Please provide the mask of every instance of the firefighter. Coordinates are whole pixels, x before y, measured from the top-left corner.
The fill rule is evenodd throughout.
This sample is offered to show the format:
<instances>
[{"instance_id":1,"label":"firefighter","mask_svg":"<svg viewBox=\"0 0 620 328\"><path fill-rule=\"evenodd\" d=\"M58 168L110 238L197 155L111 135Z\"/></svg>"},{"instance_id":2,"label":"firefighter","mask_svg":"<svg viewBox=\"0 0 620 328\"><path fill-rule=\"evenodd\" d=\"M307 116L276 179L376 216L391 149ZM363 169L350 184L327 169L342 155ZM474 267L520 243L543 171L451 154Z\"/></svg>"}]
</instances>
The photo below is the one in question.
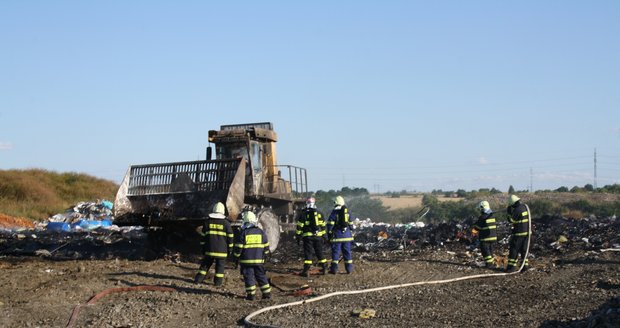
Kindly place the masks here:
<instances>
[{"instance_id":1,"label":"firefighter","mask_svg":"<svg viewBox=\"0 0 620 328\"><path fill-rule=\"evenodd\" d=\"M258 220L256 216L252 211L247 210L242 213L243 222L240 232L236 238L234 243L233 254L240 265L240 270L244 279L246 294L246 300L254 300L256 295L257 282L262 294L262 299L271 299L271 289L264 266L265 258L269 253L269 243L266 235L264 231L258 227Z\"/></svg>"},{"instance_id":2,"label":"firefighter","mask_svg":"<svg viewBox=\"0 0 620 328\"><path fill-rule=\"evenodd\" d=\"M325 222L322 214L317 210L314 197L309 197L306 201L306 206L300 215L298 219L295 237L299 245L303 240L304 260L304 266L301 275L305 277L309 277L309 269L311 268L313 261L313 255L316 256L318 264L321 266L321 274L325 274L327 270L327 260L324 254L323 248L325 233Z\"/></svg>"},{"instance_id":3,"label":"firefighter","mask_svg":"<svg viewBox=\"0 0 620 328\"><path fill-rule=\"evenodd\" d=\"M531 234L530 227L530 213L528 207L520 201L520 198L515 195L510 195L508 201L509 205L507 208L508 220L513 224L511 237L509 244L509 249L508 262L506 270L508 272L515 272L518 261L520 255L524 263L522 271L526 271L529 267L528 259L525 257L528 250L528 246Z\"/></svg>"},{"instance_id":4,"label":"firefighter","mask_svg":"<svg viewBox=\"0 0 620 328\"><path fill-rule=\"evenodd\" d=\"M353 240L352 227L350 220L350 213L342 196L337 196L334 201L334 207L328 219L327 224L328 238L331 244L332 261L329 273L334 274L338 273L338 266L341 252L343 257L347 274L351 274L353 270L353 263L351 249L351 245Z\"/></svg>"},{"instance_id":5,"label":"firefighter","mask_svg":"<svg viewBox=\"0 0 620 328\"><path fill-rule=\"evenodd\" d=\"M480 244L480 249L487 268L495 269L493 250L494 245L497 241L496 220L493 212L491 209L488 201L484 200L478 204L478 210L480 211L480 215L477 221L472 227L478 231L478 237Z\"/></svg>"},{"instance_id":6,"label":"firefighter","mask_svg":"<svg viewBox=\"0 0 620 328\"><path fill-rule=\"evenodd\" d=\"M223 283L226 260L230 251L232 251L233 233L231 226L225 215L225 207L223 203L219 202L213 206L213 212L208 215L209 218L204 222L201 234L202 238L201 244L204 257L200 266L199 270L194 279L195 284L203 282L212 264L215 263L215 267L214 286L221 286Z\"/></svg>"}]
</instances>

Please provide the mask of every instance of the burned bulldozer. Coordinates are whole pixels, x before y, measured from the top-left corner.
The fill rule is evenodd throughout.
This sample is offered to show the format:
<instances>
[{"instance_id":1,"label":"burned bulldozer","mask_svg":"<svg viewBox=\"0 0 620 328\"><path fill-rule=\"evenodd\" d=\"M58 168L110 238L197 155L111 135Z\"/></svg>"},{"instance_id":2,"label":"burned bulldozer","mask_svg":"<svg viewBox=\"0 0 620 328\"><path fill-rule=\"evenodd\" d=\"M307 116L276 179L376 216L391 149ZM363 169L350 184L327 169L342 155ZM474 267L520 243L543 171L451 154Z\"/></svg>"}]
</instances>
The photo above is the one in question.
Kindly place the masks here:
<instances>
[{"instance_id":1,"label":"burned bulldozer","mask_svg":"<svg viewBox=\"0 0 620 328\"><path fill-rule=\"evenodd\" d=\"M162 227L166 229L176 229L199 226L211 211L214 204L218 202L224 203L231 221L238 222L243 209L249 207L256 213L261 226L267 233L272 251L277 247L283 228L292 223L297 207L303 203L303 198L307 192L307 177L305 169L289 165L277 165L275 143L278 139L271 122L244 124L222 125L219 130L210 130L208 136L209 143L215 144L215 160L211 144L207 148L206 160L185 162L133 165L129 168L118 190L114 204L115 223L119 225L137 225Z\"/></svg>"}]
</instances>

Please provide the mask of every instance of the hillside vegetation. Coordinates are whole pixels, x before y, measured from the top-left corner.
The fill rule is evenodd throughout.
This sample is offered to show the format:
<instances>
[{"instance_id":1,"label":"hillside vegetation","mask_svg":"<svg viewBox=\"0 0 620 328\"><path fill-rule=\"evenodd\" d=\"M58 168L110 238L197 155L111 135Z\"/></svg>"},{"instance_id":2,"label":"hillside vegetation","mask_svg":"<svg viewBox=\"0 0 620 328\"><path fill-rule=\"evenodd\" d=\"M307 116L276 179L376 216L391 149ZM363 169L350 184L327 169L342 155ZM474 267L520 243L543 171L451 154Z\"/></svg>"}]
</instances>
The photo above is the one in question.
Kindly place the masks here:
<instances>
[{"instance_id":1,"label":"hillside vegetation","mask_svg":"<svg viewBox=\"0 0 620 328\"><path fill-rule=\"evenodd\" d=\"M114 200L118 185L114 182L78 173L59 173L38 169L28 170L0 170L0 214L4 214L17 217L23 217L33 220L43 220L54 214L61 213L71 206L79 202L101 199Z\"/></svg>"}]
</instances>

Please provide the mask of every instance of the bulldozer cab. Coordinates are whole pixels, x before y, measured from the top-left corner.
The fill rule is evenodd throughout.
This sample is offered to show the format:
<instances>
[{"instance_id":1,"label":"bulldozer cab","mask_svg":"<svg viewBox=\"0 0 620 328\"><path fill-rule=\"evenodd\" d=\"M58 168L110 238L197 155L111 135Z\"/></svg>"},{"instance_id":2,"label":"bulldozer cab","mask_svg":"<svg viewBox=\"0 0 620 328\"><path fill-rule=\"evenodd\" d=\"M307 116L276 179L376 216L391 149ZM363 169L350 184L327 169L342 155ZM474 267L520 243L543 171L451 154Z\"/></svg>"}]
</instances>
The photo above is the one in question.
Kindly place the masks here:
<instances>
[{"instance_id":1,"label":"bulldozer cab","mask_svg":"<svg viewBox=\"0 0 620 328\"><path fill-rule=\"evenodd\" d=\"M260 198L274 198L291 199L292 188L290 182L283 179L280 169L276 162L276 146L277 136L270 122L259 123L227 125L222 125L219 131L209 130L209 142L215 143L216 153L216 159L221 160L244 159L247 164L245 181L246 197ZM305 180L305 170L297 168L303 175Z\"/></svg>"}]
</instances>

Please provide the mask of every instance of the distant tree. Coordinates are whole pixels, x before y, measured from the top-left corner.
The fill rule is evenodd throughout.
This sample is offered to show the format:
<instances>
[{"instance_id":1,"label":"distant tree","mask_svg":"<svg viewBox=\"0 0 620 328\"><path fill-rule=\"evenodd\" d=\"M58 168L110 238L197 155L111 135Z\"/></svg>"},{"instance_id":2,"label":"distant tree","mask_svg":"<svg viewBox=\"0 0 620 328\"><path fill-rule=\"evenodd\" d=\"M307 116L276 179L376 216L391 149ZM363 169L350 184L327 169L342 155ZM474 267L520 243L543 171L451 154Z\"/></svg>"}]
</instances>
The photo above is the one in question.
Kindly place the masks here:
<instances>
[{"instance_id":1,"label":"distant tree","mask_svg":"<svg viewBox=\"0 0 620 328\"><path fill-rule=\"evenodd\" d=\"M501 192L501 191L495 188L492 188L490 191L491 194L500 194Z\"/></svg>"},{"instance_id":2,"label":"distant tree","mask_svg":"<svg viewBox=\"0 0 620 328\"><path fill-rule=\"evenodd\" d=\"M458 189L456 193L458 197L465 197L467 196L467 192L466 191L462 189Z\"/></svg>"},{"instance_id":3,"label":"distant tree","mask_svg":"<svg viewBox=\"0 0 620 328\"><path fill-rule=\"evenodd\" d=\"M592 184L586 184L583 189L590 192L594 191L594 188Z\"/></svg>"},{"instance_id":4,"label":"distant tree","mask_svg":"<svg viewBox=\"0 0 620 328\"><path fill-rule=\"evenodd\" d=\"M509 194L514 194L515 192L515 190L513 186L511 185L510 184L508 191Z\"/></svg>"},{"instance_id":5,"label":"distant tree","mask_svg":"<svg viewBox=\"0 0 620 328\"><path fill-rule=\"evenodd\" d=\"M575 186L571 188L570 191L572 193L576 193L581 191L581 189L577 186Z\"/></svg>"},{"instance_id":6,"label":"distant tree","mask_svg":"<svg viewBox=\"0 0 620 328\"><path fill-rule=\"evenodd\" d=\"M558 188L554 191L559 192L567 192L570 190L567 187L563 186Z\"/></svg>"}]
</instances>

